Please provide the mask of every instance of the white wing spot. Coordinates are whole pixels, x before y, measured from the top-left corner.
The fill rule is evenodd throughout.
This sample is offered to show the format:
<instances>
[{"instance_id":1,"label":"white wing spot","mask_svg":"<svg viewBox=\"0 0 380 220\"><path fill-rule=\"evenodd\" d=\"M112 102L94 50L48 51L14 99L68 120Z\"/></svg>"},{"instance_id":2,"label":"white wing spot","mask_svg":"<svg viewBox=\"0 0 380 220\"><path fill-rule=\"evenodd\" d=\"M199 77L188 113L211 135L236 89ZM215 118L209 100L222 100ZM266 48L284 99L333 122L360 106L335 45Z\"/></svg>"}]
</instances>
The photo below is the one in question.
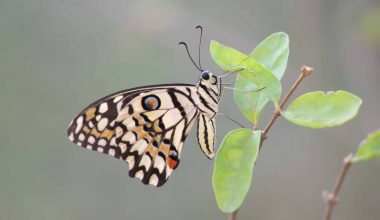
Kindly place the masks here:
<instances>
[{"instance_id":1,"label":"white wing spot","mask_svg":"<svg viewBox=\"0 0 380 220\"><path fill-rule=\"evenodd\" d=\"M132 130L136 125L133 119L131 118L133 117L129 117L123 121L122 124L126 126L128 130Z\"/></svg>"},{"instance_id":2,"label":"white wing spot","mask_svg":"<svg viewBox=\"0 0 380 220\"><path fill-rule=\"evenodd\" d=\"M94 128L94 123L93 125L92 121L89 122L89 127L92 128Z\"/></svg>"},{"instance_id":3,"label":"white wing spot","mask_svg":"<svg viewBox=\"0 0 380 220\"><path fill-rule=\"evenodd\" d=\"M132 131L128 131L122 138L122 141L127 142L125 141L129 141L129 143L134 143L136 140L135 136Z\"/></svg>"},{"instance_id":4,"label":"white wing spot","mask_svg":"<svg viewBox=\"0 0 380 220\"><path fill-rule=\"evenodd\" d=\"M162 173L166 164L165 163L165 162L161 156L157 156L154 163L154 167L158 169L160 173Z\"/></svg>"},{"instance_id":5,"label":"white wing spot","mask_svg":"<svg viewBox=\"0 0 380 220\"><path fill-rule=\"evenodd\" d=\"M101 147L98 147L97 150L99 152L103 152L105 150Z\"/></svg>"},{"instance_id":6,"label":"white wing spot","mask_svg":"<svg viewBox=\"0 0 380 220\"><path fill-rule=\"evenodd\" d=\"M115 150L111 148L111 150L110 148L108 154L112 156L115 156Z\"/></svg>"},{"instance_id":7,"label":"white wing spot","mask_svg":"<svg viewBox=\"0 0 380 220\"><path fill-rule=\"evenodd\" d=\"M144 154L140 162L140 166L144 166L146 169L147 171L148 169L151 165L151 160L149 156L145 155Z\"/></svg>"},{"instance_id":8,"label":"white wing spot","mask_svg":"<svg viewBox=\"0 0 380 220\"><path fill-rule=\"evenodd\" d=\"M138 141L132 146L131 151L132 152L137 151L140 156L143 152L144 152L148 145L148 143L143 139L142 139Z\"/></svg>"},{"instance_id":9,"label":"white wing spot","mask_svg":"<svg viewBox=\"0 0 380 220\"><path fill-rule=\"evenodd\" d=\"M77 142L77 145L82 146L82 142Z\"/></svg>"},{"instance_id":10,"label":"white wing spot","mask_svg":"<svg viewBox=\"0 0 380 220\"><path fill-rule=\"evenodd\" d=\"M119 138L122 134L123 136L124 131L123 130L120 126L118 126L115 128L116 132L116 137Z\"/></svg>"},{"instance_id":11,"label":"white wing spot","mask_svg":"<svg viewBox=\"0 0 380 220\"><path fill-rule=\"evenodd\" d=\"M141 180L142 180L142 179L144 175L142 170L138 171L135 175L135 177Z\"/></svg>"},{"instance_id":12,"label":"white wing spot","mask_svg":"<svg viewBox=\"0 0 380 220\"><path fill-rule=\"evenodd\" d=\"M101 119L101 115L97 115L96 118L97 122L98 121Z\"/></svg>"},{"instance_id":13,"label":"white wing spot","mask_svg":"<svg viewBox=\"0 0 380 220\"><path fill-rule=\"evenodd\" d=\"M127 148L127 145L123 143L121 143L118 145L121 150L121 154L122 153L126 152Z\"/></svg>"},{"instance_id":14,"label":"white wing spot","mask_svg":"<svg viewBox=\"0 0 380 220\"><path fill-rule=\"evenodd\" d=\"M121 100L123 97L122 95L115 97L113 101L115 103Z\"/></svg>"},{"instance_id":15,"label":"white wing spot","mask_svg":"<svg viewBox=\"0 0 380 220\"><path fill-rule=\"evenodd\" d=\"M85 137L86 136L82 133L81 133L78 138L80 141L84 141Z\"/></svg>"},{"instance_id":16,"label":"white wing spot","mask_svg":"<svg viewBox=\"0 0 380 220\"><path fill-rule=\"evenodd\" d=\"M115 146L116 144L116 137L113 137L110 142L110 146L111 145Z\"/></svg>"},{"instance_id":17,"label":"white wing spot","mask_svg":"<svg viewBox=\"0 0 380 220\"><path fill-rule=\"evenodd\" d=\"M82 127L83 125L83 116L80 116L76 121L77 125L76 128L75 133L78 133Z\"/></svg>"},{"instance_id":18,"label":"white wing spot","mask_svg":"<svg viewBox=\"0 0 380 220\"><path fill-rule=\"evenodd\" d=\"M103 148L106 144L107 143L105 139L100 139L98 142L99 147L100 146L103 146Z\"/></svg>"},{"instance_id":19,"label":"white wing spot","mask_svg":"<svg viewBox=\"0 0 380 220\"><path fill-rule=\"evenodd\" d=\"M133 156L128 156L126 160L128 162L129 166L129 170L131 170L134 166L135 161Z\"/></svg>"},{"instance_id":20,"label":"white wing spot","mask_svg":"<svg viewBox=\"0 0 380 220\"><path fill-rule=\"evenodd\" d=\"M124 102L120 102L115 106L117 107L117 111L120 112L121 111L121 107L123 103Z\"/></svg>"},{"instance_id":21,"label":"white wing spot","mask_svg":"<svg viewBox=\"0 0 380 220\"><path fill-rule=\"evenodd\" d=\"M86 148L88 149L92 149L92 146L91 145L87 145Z\"/></svg>"},{"instance_id":22,"label":"white wing spot","mask_svg":"<svg viewBox=\"0 0 380 220\"><path fill-rule=\"evenodd\" d=\"M158 182L158 178L156 174L153 174L150 179L149 182L150 185L157 186Z\"/></svg>"},{"instance_id":23,"label":"white wing spot","mask_svg":"<svg viewBox=\"0 0 380 220\"><path fill-rule=\"evenodd\" d=\"M105 102L101 104L99 108L99 112L101 113L105 113L108 109L108 104Z\"/></svg>"},{"instance_id":24,"label":"white wing spot","mask_svg":"<svg viewBox=\"0 0 380 220\"><path fill-rule=\"evenodd\" d=\"M106 127L108 123L108 119L106 118L102 118L98 123L97 127L99 131L103 131Z\"/></svg>"},{"instance_id":25,"label":"white wing spot","mask_svg":"<svg viewBox=\"0 0 380 220\"><path fill-rule=\"evenodd\" d=\"M89 142L87 143L94 144L95 142L95 138L92 136L90 136L87 141Z\"/></svg>"},{"instance_id":26,"label":"white wing spot","mask_svg":"<svg viewBox=\"0 0 380 220\"><path fill-rule=\"evenodd\" d=\"M72 141L74 140L74 136L72 131L69 136L69 140Z\"/></svg>"}]
</instances>

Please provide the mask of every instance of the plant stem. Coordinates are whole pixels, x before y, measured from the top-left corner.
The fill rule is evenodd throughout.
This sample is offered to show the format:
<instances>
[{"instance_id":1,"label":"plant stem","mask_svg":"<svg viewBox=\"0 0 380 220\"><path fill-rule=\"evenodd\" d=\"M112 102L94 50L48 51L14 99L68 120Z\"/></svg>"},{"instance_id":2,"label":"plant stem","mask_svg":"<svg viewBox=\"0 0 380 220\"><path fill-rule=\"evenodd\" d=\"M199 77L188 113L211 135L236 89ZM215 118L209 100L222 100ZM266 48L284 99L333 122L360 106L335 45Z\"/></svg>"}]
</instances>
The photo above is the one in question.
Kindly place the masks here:
<instances>
[{"instance_id":1,"label":"plant stem","mask_svg":"<svg viewBox=\"0 0 380 220\"><path fill-rule=\"evenodd\" d=\"M229 220L236 220L238 211L239 210L235 210L235 211L229 214L228 219Z\"/></svg>"},{"instance_id":2,"label":"plant stem","mask_svg":"<svg viewBox=\"0 0 380 220\"><path fill-rule=\"evenodd\" d=\"M260 145L259 149L261 149L263 142L267 139L268 133L272 126L273 126L277 119L281 114L281 110L286 104L297 88L303 80L305 78L310 75L314 68L304 65L301 67L301 71L300 75L296 81L288 92L283 100L275 111L272 117L268 123L262 134L261 139ZM236 220L238 211L238 209L228 215L228 220ZM257 128L256 124L254 122L253 129L254 130L258 129Z\"/></svg>"},{"instance_id":3,"label":"plant stem","mask_svg":"<svg viewBox=\"0 0 380 220\"><path fill-rule=\"evenodd\" d=\"M330 220L332 215L333 209L338 202L338 194L341 188L347 174L347 173L351 166L353 161L353 156L354 155L350 154L343 160L343 164L339 174L335 182L332 192L328 193L324 193L325 201L327 204L324 215L324 220Z\"/></svg>"},{"instance_id":4,"label":"plant stem","mask_svg":"<svg viewBox=\"0 0 380 220\"><path fill-rule=\"evenodd\" d=\"M281 114L282 109L283 109L297 88L304 79L312 73L313 69L312 67L309 67L305 65L304 64L301 68L301 72L300 75L296 81L288 92L285 97L280 104L273 114L272 118L270 120L264 130L262 134L262 140L260 145L260 149L261 149L263 141L267 138L268 134L269 131L276 121Z\"/></svg>"}]
</instances>

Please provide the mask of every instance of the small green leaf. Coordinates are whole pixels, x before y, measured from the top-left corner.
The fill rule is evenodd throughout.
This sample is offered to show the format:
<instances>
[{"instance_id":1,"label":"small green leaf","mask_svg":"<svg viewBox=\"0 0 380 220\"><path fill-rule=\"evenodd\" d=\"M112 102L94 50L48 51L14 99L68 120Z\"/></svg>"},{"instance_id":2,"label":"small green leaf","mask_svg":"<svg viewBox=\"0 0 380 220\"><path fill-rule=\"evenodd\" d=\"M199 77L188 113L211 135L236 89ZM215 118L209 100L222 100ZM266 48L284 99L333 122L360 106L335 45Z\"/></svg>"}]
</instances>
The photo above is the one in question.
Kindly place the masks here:
<instances>
[{"instance_id":1,"label":"small green leaf","mask_svg":"<svg viewBox=\"0 0 380 220\"><path fill-rule=\"evenodd\" d=\"M326 92L318 91L305 94L294 100L282 114L286 119L298 125L314 128L332 127L341 125L350 120L356 116L361 105L362 101L359 97L348 92L339 90L335 92Z\"/></svg>"},{"instance_id":2,"label":"small green leaf","mask_svg":"<svg viewBox=\"0 0 380 220\"><path fill-rule=\"evenodd\" d=\"M253 131L249 129L243 128L234 130L228 133L223 140L215 159L214 167L214 171L212 179L213 187L218 207L224 212L229 213L235 211L242 203L251 185L253 170L258 153L261 135L261 131Z\"/></svg>"},{"instance_id":3,"label":"small green leaf","mask_svg":"<svg viewBox=\"0 0 380 220\"><path fill-rule=\"evenodd\" d=\"M239 67L243 60L247 58L248 56L241 52L232 48L225 46L220 43L216 41L212 40L210 44L210 52L213 59L218 65L219 67L225 71L232 72L239 70L242 67Z\"/></svg>"},{"instance_id":4,"label":"small green leaf","mask_svg":"<svg viewBox=\"0 0 380 220\"><path fill-rule=\"evenodd\" d=\"M271 72L280 80L284 73L287 65L289 52L289 39L287 34L282 32L271 34L253 50L249 56L255 60ZM260 115L263 109L269 101L264 92L240 92L243 91L255 91L261 88L255 84L248 80L243 76L239 74L236 79L234 95L234 98L240 110L246 117L250 121L257 123L259 122Z\"/></svg>"},{"instance_id":5,"label":"small green leaf","mask_svg":"<svg viewBox=\"0 0 380 220\"><path fill-rule=\"evenodd\" d=\"M269 70L279 79L281 79L286 69L288 61L289 49L289 38L287 34L282 32L278 32L273 34L269 36L264 40L253 50L249 56L254 59L262 65Z\"/></svg>"},{"instance_id":6,"label":"small green leaf","mask_svg":"<svg viewBox=\"0 0 380 220\"><path fill-rule=\"evenodd\" d=\"M380 130L378 130L368 135L366 139L362 141L354 157L353 161L355 162L372 160L376 159L380 157Z\"/></svg>"}]
</instances>

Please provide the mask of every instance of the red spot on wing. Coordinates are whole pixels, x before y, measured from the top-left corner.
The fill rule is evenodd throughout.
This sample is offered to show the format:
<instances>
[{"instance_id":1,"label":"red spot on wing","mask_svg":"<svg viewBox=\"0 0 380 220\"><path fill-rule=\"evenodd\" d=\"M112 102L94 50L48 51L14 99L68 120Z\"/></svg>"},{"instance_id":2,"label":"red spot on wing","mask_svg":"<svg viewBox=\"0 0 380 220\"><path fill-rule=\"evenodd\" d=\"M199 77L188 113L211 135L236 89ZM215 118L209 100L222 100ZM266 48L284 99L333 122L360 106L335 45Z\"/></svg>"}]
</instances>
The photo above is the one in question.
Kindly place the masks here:
<instances>
[{"instance_id":1,"label":"red spot on wing","mask_svg":"<svg viewBox=\"0 0 380 220\"><path fill-rule=\"evenodd\" d=\"M171 169L175 170L178 165L178 160L172 159L170 156L168 159L168 165Z\"/></svg>"}]
</instances>

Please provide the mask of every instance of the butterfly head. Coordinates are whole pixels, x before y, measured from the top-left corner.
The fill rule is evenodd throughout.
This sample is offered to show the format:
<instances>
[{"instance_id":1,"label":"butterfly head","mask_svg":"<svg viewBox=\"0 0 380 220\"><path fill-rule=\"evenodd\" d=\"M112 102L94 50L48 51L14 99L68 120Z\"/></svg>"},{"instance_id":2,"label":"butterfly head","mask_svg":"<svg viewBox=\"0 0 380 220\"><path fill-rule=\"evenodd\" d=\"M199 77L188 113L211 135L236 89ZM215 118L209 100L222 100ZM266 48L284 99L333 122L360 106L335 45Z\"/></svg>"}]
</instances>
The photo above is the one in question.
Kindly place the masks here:
<instances>
[{"instance_id":1,"label":"butterfly head","mask_svg":"<svg viewBox=\"0 0 380 220\"><path fill-rule=\"evenodd\" d=\"M222 87L221 78L216 76L209 71L202 68L201 62L200 53L202 38L203 29L202 26L196 26L196 29L200 29L200 34L198 50L198 64L195 62L190 53L187 44L184 42L179 42L179 44L184 45L185 48L188 56L191 61L197 69L201 72L200 74L200 78L199 82L197 86L199 88L201 88L207 92L208 94L213 93L214 99L214 101L216 97L216 102L219 102L222 91Z\"/></svg>"},{"instance_id":2,"label":"butterfly head","mask_svg":"<svg viewBox=\"0 0 380 220\"><path fill-rule=\"evenodd\" d=\"M209 71L207 70L203 70L200 74L199 86L204 87L204 89L212 90L213 92L219 96L221 95L221 88L222 90L221 83L221 79L222 78L218 77Z\"/></svg>"}]
</instances>

